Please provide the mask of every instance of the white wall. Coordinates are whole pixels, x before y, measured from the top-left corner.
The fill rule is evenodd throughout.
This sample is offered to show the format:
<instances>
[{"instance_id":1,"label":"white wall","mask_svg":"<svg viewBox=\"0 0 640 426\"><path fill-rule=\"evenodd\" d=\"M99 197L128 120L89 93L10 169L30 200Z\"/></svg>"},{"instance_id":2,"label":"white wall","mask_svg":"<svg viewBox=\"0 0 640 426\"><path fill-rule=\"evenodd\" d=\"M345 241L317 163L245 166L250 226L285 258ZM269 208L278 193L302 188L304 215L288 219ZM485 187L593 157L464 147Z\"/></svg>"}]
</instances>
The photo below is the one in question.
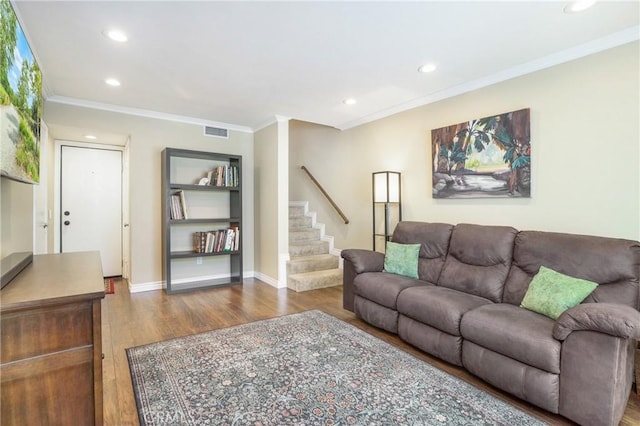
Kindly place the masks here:
<instances>
[{"instance_id":1,"label":"white wall","mask_svg":"<svg viewBox=\"0 0 640 426\"><path fill-rule=\"evenodd\" d=\"M510 225L518 228L589 234L640 240L640 125L639 42L623 46L452 98L417 108L343 132L303 122L293 122L291 128L291 172L290 191L292 200L309 200L311 209L319 212L319 220L327 225L326 232L334 237L337 248L371 248L371 172L383 170L402 172L403 195L403 220ZM431 130L471 119L521 109L531 107L532 197L527 199L433 199L431 193ZM306 164L352 222L345 226L318 193L295 169Z\"/></svg>"},{"instance_id":2,"label":"white wall","mask_svg":"<svg viewBox=\"0 0 640 426\"><path fill-rule=\"evenodd\" d=\"M131 270L130 285L140 287L158 285L162 279L161 240L161 151L166 147L170 147L242 155L243 161L243 266L245 271L252 271L254 262L254 247L253 168L253 134L230 130L229 140L203 136L203 126L156 119L54 103L45 103L44 118L49 125L56 124L130 135L130 184Z\"/></svg>"}]
</instances>

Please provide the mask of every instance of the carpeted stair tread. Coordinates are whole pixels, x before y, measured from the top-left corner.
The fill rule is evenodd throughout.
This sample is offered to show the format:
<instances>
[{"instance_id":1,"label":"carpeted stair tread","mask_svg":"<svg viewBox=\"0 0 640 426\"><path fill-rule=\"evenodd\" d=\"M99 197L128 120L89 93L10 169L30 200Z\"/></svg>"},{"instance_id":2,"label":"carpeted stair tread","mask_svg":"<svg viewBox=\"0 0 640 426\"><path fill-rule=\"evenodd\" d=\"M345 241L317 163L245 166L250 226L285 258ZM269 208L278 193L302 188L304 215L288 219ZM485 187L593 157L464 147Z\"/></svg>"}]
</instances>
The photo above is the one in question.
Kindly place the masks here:
<instances>
[{"instance_id":1,"label":"carpeted stair tread","mask_svg":"<svg viewBox=\"0 0 640 426\"><path fill-rule=\"evenodd\" d=\"M291 217L290 215L289 220L289 229L291 230L303 228L312 228L312 218L307 216L295 216Z\"/></svg>"},{"instance_id":2,"label":"carpeted stair tread","mask_svg":"<svg viewBox=\"0 0 640 426\"><path fill-rule=\"evenodd\" d=\"M305 212L304 206L289 206L289 217L304 216Z\"/></svg>"},{"instance_id":3,"label":"carpeted stair tread","mask_svg":"<svg viewBox=\"0 0 640 426\"><path fill-rule=\"evenodd\" d=\"M342 285L342 270L338 269L340 264L338 256L330 254L330 244L328 239L322 240L323 226L314 227L315 213L306 213L306 205L289 205L289 252L290 258L286 266L288 287L296 291L303 291L332 286Z\"/></svg>"},{"instance_id":4,"label":"carpeted stair tread","mask_svg":"<svg viewBox=\"0 0 640 426\"><path fill-rule=\"evenodd\" d=\"M288 280L288 287L296 291L304 291L342 285L343 274L341 269L336 268L334 269L315 271L289 275Z\"/></svg>"},{"instance_id":5,"label":"carpeted stair tread","mask_svg":"<svg viewBox=\"0 0 640 426\"><path fill-rule=\"evenodd\" d=\"M300 256L318 254L329 254L329 246L328 242L324 241L316 240L311 241L290 242L289 246L289 251L291 256Z\"/></svg>"},{"instance_id":6,"label":"carpeted stair tread","mask_svg":"<svg viewBox=\"0 0 640 426\"><path fill-rule=\"evenodd\" d=\"M295 274L317 270L336 269L339 265L339 261L338 257L330 254L318 254L320 255L297 256L288 261L287 266L288 274Z\"/></svg>"},{"instance_id":7,"label":"carpeted stair tread","mask_svg":"<svg viewBox=\"0 0 640 426\"><path fill-rule=\"evenodd\" d=\"M289 241L292 242L300 241L319 240L320 238L320 230L312 228L304 228L304 229L289 231Z\"/></svg>"}]
</instances>

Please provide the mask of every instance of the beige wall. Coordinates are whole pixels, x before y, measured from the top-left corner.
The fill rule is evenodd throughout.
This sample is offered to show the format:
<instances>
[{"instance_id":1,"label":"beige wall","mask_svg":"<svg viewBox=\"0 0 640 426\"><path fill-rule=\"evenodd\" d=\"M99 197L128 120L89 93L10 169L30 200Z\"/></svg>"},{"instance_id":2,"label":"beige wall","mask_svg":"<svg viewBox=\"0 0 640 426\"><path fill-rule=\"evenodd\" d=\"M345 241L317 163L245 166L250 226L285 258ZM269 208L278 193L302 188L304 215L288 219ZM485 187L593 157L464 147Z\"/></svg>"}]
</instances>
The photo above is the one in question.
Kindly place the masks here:
<instances>
[{"instance_id":1,"label":"beige wall","mask_svg":"<svg viewBox=\"0 0 640 426\"><path fill-rule=\"evenodd\" d=\"M290 127L289 188L291 201L309 201L309 209L317 213L317 221L326 225L326 233L335 237L336 248L347 248L339 243L358 240L358 235L361 237L368 232L363 230L367 220L371 228L371 201L370 172L368 179L360 173L367 165L362 162L373 161L372 152L359 152L364 146L359 142L354 143L344 137L346 133L333 128L300 121L292 121ZM346 224L316 186L301 168L303 165L307 168L347 217L350 223Z\"/></svg>"},{"instance_id":2,"label":"beige wall","mask_svg":"<svg viewBox=\"0 0 640 426\"><path fill-rule=\"evenodd\" d=\"M33 198L34 185L13 181L3 176L0 180L1 243L0 248L0 258L3 258L15 252L33 252L33 211L34 209Z\"/></svg>"},{"instance_id":3,"label":"beige wall","mask_svg":"<svg viewBox=\"0 0 640 426\"><path fill-rule=\"evenodd\" d=\"M338 248L371 247L371 173L380 170L402 171L404 220L414 220L511 225L518 228L573 232L625 238L640 239L640 127L639 43L636 42L492 86L405 112L345 131L302 122L278 123L253 134L232 131L229 140L204 137L200 126L51 103L46 103L44 119L47 123L69 125L131 135L131 280L135 285L161 281L160 206L160 152L166 146L243 155L244 268L278 280L285 241L280 238L287 215L280 203L288 190L288 200L308 200ZM431 129L470 119L527 107L531 110L533 196L529 199L436 200L431 197ZM2 254L7 253L6 232L13 232L18 218L8 206L25 202L24 211L32 211L31 186L10 182L2 179ZM302 165L307 166L347 215L352 223L346 226L298 168ZM28 243L25 249L30 250L32 242L32 217L20 223Z\"/></svg>"},{"instance_id":4,"label":"beige wall","mask_svg":"<svg viewBox=\"0 0 640 426\"><path fill-rule=\"evenodd\" d=\"M342 208L352 223L344 226L306 179L291 178L290 183L291 200L310 200L310 209L318 211L318 220L327 224L326 233L334 235L336 248L371 247L371 172L383 170L394 170L402 173L403 193L403 220L511 225L517 228L580 233L640 240L640 126L639 43L635 42L577 60L405 112L342 132L308 123L294 122L291 129L291 176L300 176L299 165L306 165ZM532 196L528 199L488 199L458 200L432 199L430 130L470 119L531 107L532 163Z\"/></svg>"},{"instance_id":5,"label":"beige wall","mask_svg":"<svg viewBox=\"0 0 640 426\"><path fill-rule=\"evenodd\" d=\"M253 135L249 133L230 131L229 140L203 136L203 126L129 115L53 103L45 103L44 119L49 125L57 124L130 135L130 197L131 261L131 284L136 285L156 283L162 281L161 240L161 166L160 161L162 148L169 147L243 155L243 216L243 266L245 271L253 270L254 257L253 202Z\"/></svg>"},{"instance_id":6,"label":"beige wall","mask_svg":"<svg viewBox=\"0 0 640 426\"><path fill-rule=\"evenodd\" d=\"M281 197L279 171L279 166L281 157L279 123L275 123L254 133L255 168L254 172L255 184L255 207L256 211L255 220L255 269L257 277L275 286L281 286L279 274L280 248L282 230L280 224L282 215L279 201Z\"/></svg>"},{"instance_id":7,"label":"beige wall","mask_svg":"<svg viewBox=\"0 0 640 426\"><path fill-rule=\"evenodd\" d=\"M255 133L254 138L255 167L254 171L255 189L254 199L256 211L260 213L255 215L255 271L269 277L273 280L277 280L278 274L278 261L277 256L278 250L277 225L278 221L277 192L277 124L273 124Z\"/></svg>"}]
</instances>

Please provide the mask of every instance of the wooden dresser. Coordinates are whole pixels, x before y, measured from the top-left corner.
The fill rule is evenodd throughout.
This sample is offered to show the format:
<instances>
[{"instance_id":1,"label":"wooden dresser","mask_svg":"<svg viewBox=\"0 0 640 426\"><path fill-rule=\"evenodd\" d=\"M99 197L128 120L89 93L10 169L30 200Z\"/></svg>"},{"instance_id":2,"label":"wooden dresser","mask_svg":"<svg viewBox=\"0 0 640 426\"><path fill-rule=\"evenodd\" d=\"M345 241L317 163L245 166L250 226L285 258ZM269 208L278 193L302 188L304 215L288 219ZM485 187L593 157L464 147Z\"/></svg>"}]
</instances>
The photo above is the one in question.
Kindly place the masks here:
<instances>
[{"instance_id":1,"label":"wooden dresser","mask_svg":"<svg viewBox=\"0 0 640 426\"><path fill-rule=\"evenodd\" d=\"M3 426L18 425L103 425L102 386L101 300L105 294L100 255L98 251L33 256L33 262L0 291L0 422Z\"/></svg>"}]
</instances>

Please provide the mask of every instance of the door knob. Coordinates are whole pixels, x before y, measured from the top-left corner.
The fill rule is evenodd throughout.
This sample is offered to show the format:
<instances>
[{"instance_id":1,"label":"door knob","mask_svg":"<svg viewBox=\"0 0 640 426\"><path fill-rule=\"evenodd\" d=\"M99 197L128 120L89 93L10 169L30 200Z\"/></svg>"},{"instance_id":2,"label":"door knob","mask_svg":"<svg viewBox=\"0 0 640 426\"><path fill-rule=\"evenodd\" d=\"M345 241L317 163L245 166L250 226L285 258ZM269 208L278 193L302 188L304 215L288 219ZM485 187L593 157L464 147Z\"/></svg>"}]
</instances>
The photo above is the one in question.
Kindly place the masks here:
<instances>
[{"instance_id":1,"label":"door knob","mask_svg":"<svg viewBox=\"0 0 640 426\"><path fill-rule=\"evenodd\" d=\"M70 221L66 220L68 221L64 221L64 225L69 225L70 223Z\"/></svg>"}]
</instances>

